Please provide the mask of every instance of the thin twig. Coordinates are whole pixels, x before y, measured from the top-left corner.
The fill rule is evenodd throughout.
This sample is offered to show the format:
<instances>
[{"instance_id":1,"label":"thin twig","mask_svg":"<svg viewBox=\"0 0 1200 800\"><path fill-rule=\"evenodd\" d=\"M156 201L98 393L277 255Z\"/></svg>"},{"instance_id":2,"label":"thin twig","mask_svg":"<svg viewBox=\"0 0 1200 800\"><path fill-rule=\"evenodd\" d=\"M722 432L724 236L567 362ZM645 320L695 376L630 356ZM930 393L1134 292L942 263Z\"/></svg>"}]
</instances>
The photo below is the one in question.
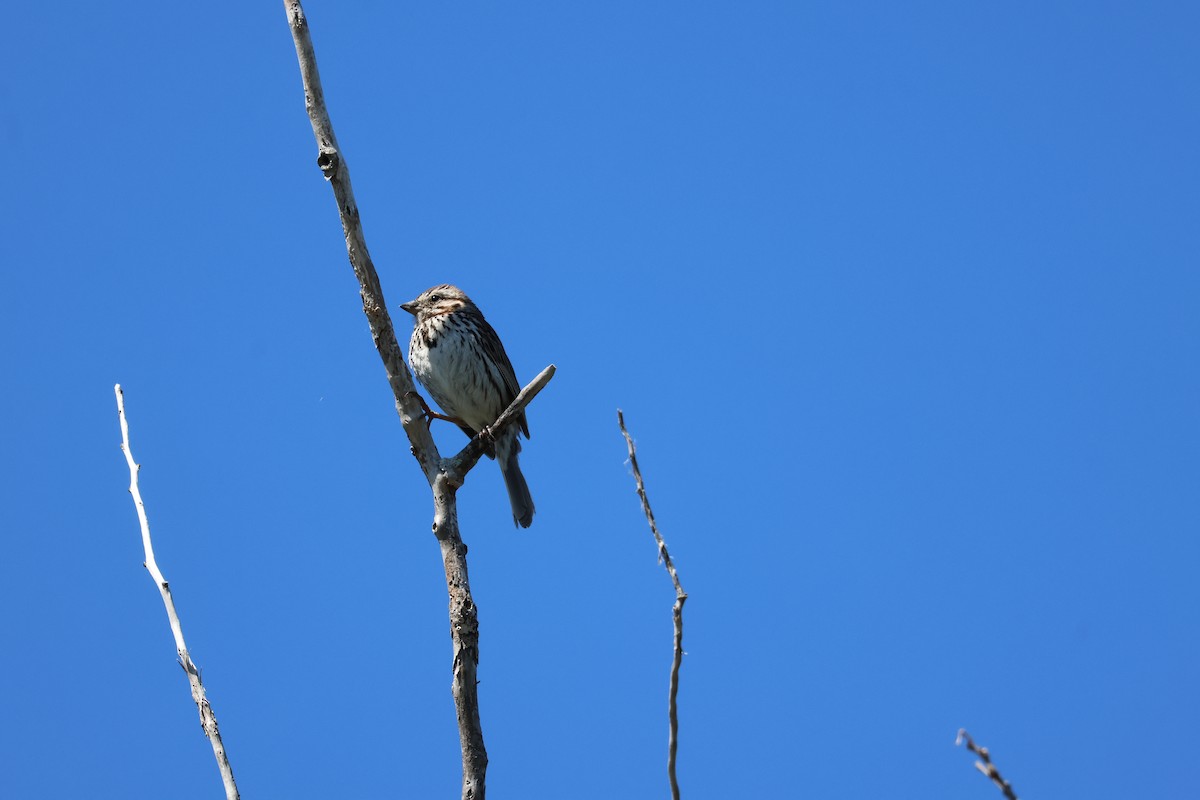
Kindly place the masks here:
<instances>
[{"instance_id":1,"label":"thin twig","mask_svg":"<svg viewBox=\"0 0 1200 800\"><path fill-rule=\"evenodd\" d=\"M965 729L959 729L956 739L955 745L965 744L968 750L978 755L980 760L975 761L976 768L993 782L996 786L1000 788L1007 800L1019 800L1010 783L1002 778L998 770L991 760L988 748L977 745Z\"/></svg>"},{"instance_id":2,"label":"thin twig","mask_svg":"<svg viewBox=\"0 0 1200 800\"><path fill-rule=\"evenodd\" d=\"M122 438L121 448L126 458L130 472L130 482L129 491L133 498L140 525L145 557L144 563L161 594L177 649L178 660L188 677L193 699L197 706L203 731L211 743L225 789L227 800L238 800L239 796L232 770L223 745L215 715L206 695L198 669L190 657L168 583L157 566L154 554L148 520L138 484L139 466L135 461L131 451L128 425L125 413L122 387L117 383L115 392Z\"/></svg>"},{"instance_id":3,"label":"thin twig","mask_svg":"<svg viewBox=\"0 0 1200 800\"><path fill-rule=\"evenodd\" d=\"M671 559L664 540L658 530L637 461L635 444L626 428L622 411L618 408L618 418L620 429L626 441L631 465L642 507L658 547L659 559L669 573L676 592L676 598L673 608L674 636L674 647L669 690L669 712L668 773L673 800L679 800L680 793L676 772L678 722L677 713L677 699L679 676L683 653L682 645L683 623L682 613L684 604L688 596L682 587L675 567Z\"/></svg>"}]
</instances>

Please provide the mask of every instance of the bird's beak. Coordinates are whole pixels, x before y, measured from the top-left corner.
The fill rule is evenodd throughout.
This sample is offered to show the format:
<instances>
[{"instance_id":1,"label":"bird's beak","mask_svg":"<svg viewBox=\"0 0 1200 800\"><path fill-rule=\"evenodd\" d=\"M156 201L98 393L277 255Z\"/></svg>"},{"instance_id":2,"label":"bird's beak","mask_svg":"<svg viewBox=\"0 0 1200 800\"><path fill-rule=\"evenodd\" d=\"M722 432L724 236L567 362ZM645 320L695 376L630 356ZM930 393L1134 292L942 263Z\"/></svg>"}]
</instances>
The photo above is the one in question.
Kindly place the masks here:
<instances>
[{"instance_id":1,"label":"bird's beak","mask_svg":"<svg viewBox=\"0 0 1200 800\"><path fill-rule=\"evenodd\" d=\"M409 313L415 315L416 313L416 301L410 301L405 303L400 304L400 308Z\"/></svg>"}]
</instances>

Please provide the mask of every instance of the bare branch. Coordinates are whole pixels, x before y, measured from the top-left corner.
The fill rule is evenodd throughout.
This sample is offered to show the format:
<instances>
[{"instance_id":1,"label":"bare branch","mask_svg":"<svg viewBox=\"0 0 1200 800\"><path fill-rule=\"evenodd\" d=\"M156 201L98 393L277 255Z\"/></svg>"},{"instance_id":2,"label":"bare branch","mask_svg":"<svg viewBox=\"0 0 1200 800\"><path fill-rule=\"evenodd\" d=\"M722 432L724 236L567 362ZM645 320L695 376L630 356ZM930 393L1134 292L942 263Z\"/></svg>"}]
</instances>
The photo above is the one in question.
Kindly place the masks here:
<instances>
[{"instance_id":1,"label":"bare branch","mask_svg":"<svg viewBox=\"0 0 1200 800\"><path fill-rule=\"evenodd\" d=\"M367 248L359 211L354 196L348 165L339 148L326 107L308 24L300 0L283 0L296 48L305 94L305 104L318 148L318 165L333 190L341 221L350 263L359 282L363 308L377 349L384 364L388 380L394 394L398 413L415 455L431 486L435 480L440 456L427 426L423 424L423 412L411 375L403 358L403 351L397 340L378 276Z\"/></svg>"},{"instance_id":2,"label":"bare branch","mask_svg":"<svg viewBox=\"0 0 1200 800\"><path fill-rule=\"evenodd\" d=\"M676 772L678 722L677 713L677 697L679 682L679 672L682 660L683 607L688 595L683 589L675 567L671 559L664 540L658 530L637 461L635 444L626 428L622 411L618 408L618 418L620 429L626 441L631 465L642 507L658 547L660 561L669 573L676 592L676 600L673 606L674 638L674 647L669 690L669 712L668 773L673 800L679 800L680 793Z\"/></svg>"},{"instance_id":3,"label":"bare branch","mask_svg":"<svg viewBox=\"0 0 1200 800\"><path fill-rule=\"evenodd\" d=\"M203 731L210 741L225 788L227 800L238 800L239 795L231 768L220 735L215 715L207 698L198 669L190 657L168 583L157 566L154 554L148 520L138 484L139 465L134 461L129 442L129 430L124 408L122 387L118 384L114 387L122 437L121 448L126 458L130 472L130 482L129 491L133 498L140 524L145 556L144 564L159 590L165 606L171 630L176 643L178 660L188 677L193 699L197 706Z\"/></svg>"},{"instance_id":4,"label":"bare branch","mask_svg":"<svg viewBox=\"0 0 1200 800\"><path fill-rule=\"evenodd\" d=\"M308 24L300 0L283 0L295 45L305 93L305 103L318 148L318 164L333 190L343 228L349 260L360 285L363 308L395 398L397 410L414 454L431 488L435 504L433 529L441 548L448 589L453 657L453 692L459 728L463 770L462 798L484 800L487 759L479 717L476 673L479 655L477 610L470 591L466 559L467 548L462 541L457 520L456 491L483 451L483 434L476 437L453 459L442 459L425 422L423 404L416 391L394 331L380 283L367 248L345 158L339 148L325 104ZM554 374L552 365L523 391L492 428L493 435L513 418Z\"/></svg>"},{"instance_id":5,"label":"bare branch","mask_svg":"<svg viewBox=\"0 0 1200 800\"><path fill-rule=\"evenodd\" d=\"M991 761L988 748L976 745L972 738L965 729L959 729L956 739L955 745L965 744L968 750L978 755L980 760L975 762L976 768L993 782L996 786L1000 788L1007 800L1018 800L1017 796L1009 783L1002 778L998 770Z\"/></svg>"},{"instance_id":6,"label":"bare branch","mask_svg":"<svg viewBox=\"0 0 1200 800\"><path fill-rule=\"evenodd\" d=\"M309 27L300 0L283 0L295 45L305 94L305 103L318 148L317 162L333 190L343 228L349 260L360 285L363 309L393 392L400 419L412 450L433 492L435 508L434 528L442 554L448 589L453 657L452 689L459 729L463 776L462 791L463 800L484 800L487 759L478 710L476 673L479 655L477 610L470 591L465 547L459 534L455 493L462 480L451 482L442 468L443 462L423 417L423 409L396 337L379 280L368 251L346 161L340 151L325 104Z\"/></svg>"}]
</instances>

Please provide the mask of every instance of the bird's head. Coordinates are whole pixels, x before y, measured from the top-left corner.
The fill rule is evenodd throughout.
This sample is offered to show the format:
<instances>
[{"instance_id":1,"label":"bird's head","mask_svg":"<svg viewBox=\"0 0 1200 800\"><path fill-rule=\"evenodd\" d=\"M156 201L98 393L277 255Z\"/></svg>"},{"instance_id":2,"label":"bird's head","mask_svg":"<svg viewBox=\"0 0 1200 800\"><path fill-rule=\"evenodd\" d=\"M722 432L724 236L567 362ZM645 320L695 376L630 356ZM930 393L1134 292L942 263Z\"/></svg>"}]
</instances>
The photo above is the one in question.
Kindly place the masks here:
<instances>
[{"instance_id":1,"label":"bird's head","mask_svg":"<svg viewBox=\"0 0 1200 800\"><path fill-rule=\"evenodd\" d=\"M473 306L472 302L465 293L455 286L447 284L443 284L426 290L413 300L399 305L402 309L414 315L418 323L433 316L448 314L463 308Z\"/></svg>"}]
</instances>

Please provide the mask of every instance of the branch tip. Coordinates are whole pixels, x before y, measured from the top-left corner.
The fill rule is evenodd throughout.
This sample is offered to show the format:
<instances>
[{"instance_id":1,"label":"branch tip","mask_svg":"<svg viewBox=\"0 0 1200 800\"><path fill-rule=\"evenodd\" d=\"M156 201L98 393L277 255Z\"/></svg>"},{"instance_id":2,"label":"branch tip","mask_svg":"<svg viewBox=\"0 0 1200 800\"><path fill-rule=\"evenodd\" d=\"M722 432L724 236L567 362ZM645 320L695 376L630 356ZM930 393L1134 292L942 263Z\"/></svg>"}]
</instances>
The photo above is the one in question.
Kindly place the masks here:
<instances>
[{"instance_id":1,"label":"branch tip","mask_svg":"<svg viewBox=\"0 0 1200 800\"><path fill-rule=\"evenodd\" d=\"M1002 792L1006 800L1018 800L1017 796L1009 782L1003 779L997 767L992 763L989 751L987 747L977 745L965 729L960 728L955 741L956 746L964 744L968 750L978 755L980 760L976 761L974 767L991 780Z\"/></svg>"}]
</instances>

